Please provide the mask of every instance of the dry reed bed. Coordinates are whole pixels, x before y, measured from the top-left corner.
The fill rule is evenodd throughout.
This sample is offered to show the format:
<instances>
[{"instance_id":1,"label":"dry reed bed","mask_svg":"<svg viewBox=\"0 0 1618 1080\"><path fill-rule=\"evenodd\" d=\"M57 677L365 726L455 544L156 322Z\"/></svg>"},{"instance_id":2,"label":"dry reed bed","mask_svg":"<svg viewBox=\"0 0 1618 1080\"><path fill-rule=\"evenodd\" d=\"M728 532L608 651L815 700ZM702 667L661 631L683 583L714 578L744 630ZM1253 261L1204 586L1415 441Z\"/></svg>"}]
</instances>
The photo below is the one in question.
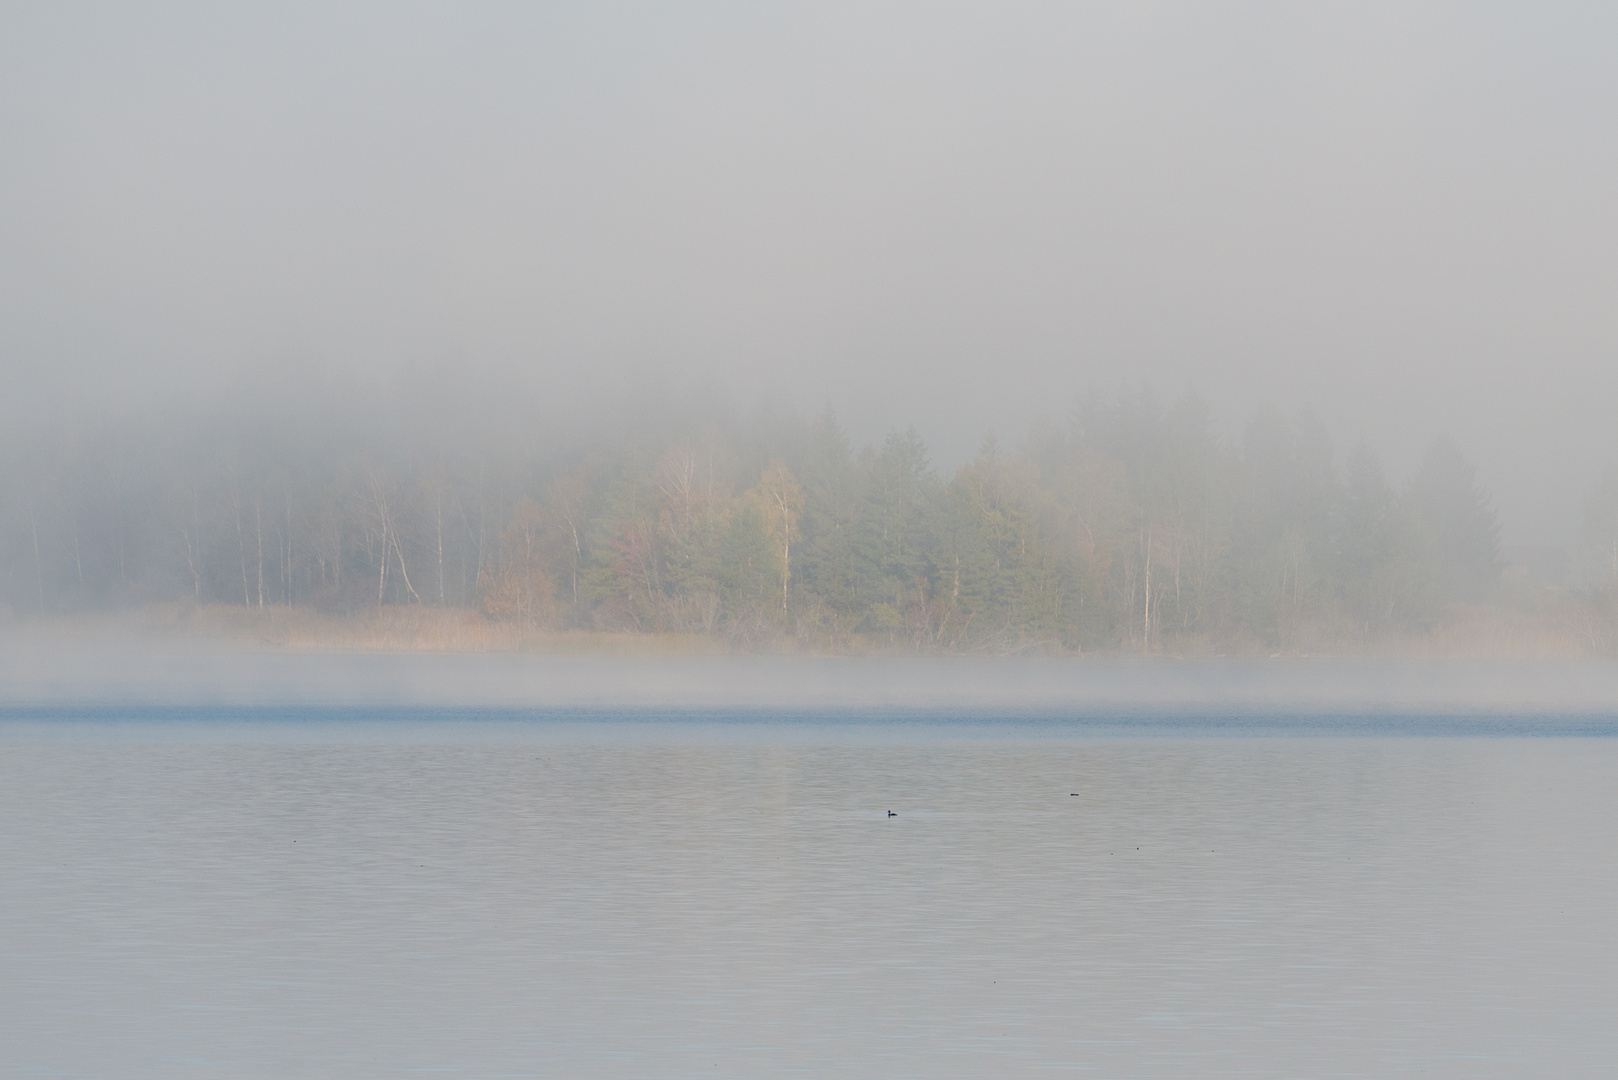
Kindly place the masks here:
<instances>
[{"instance_id":1,"label":"dry reed bed","mask_svg":"<svg viewBox=\"0 0 1618 1080\"><path fill-rule=\"evenodd\" d=\"M86 616L32 621L26 624L59 633L201 638L296 651L477 653L482 652L532 652L656 656L702 655L736 651L732 643L716 636L526 628L514 623L494 621L475 611L417 606L375 608L347 615L323 613L311 608L153 605L145 608ZM1334 657L1513 660L1568 660L1610 657L1618 652L1618 633L1608 621L1583 608L1534 613L1479 607L1455 610L1448 621L1423 632L1384 636L1352 635L1318 625L1288 627L1279 647L1255 642L1234 649L1192 639L1154 642L1154 655L1194 657ZM890 655L916 652L902 643L854 641L839 649L796 648L785 639L764 651L861 653ZM1122 655L1140 655L1139 645L1117 651Z\"/></svg>"}]
</instances>

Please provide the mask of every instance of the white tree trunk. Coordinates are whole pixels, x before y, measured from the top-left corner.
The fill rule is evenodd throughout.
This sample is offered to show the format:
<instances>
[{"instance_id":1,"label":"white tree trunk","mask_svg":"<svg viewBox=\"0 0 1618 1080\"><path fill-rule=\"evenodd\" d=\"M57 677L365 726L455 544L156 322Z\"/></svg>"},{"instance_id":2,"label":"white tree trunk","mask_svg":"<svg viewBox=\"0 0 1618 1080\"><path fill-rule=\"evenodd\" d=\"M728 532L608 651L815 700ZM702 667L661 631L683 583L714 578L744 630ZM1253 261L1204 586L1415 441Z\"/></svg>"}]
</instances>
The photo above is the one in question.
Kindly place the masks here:
<instances>
[{"instance_id":1,"label":"white tree trunk","mask_svg":"<svg viewBox=\"0 0 1618 1080\"><path fill-rule=\"evenodd\" d=\"M261 609L264 605L264 569L262 523L262 505L261 500L255 499L255 516L257 563L257 606Z\"/></svg>"},{"instance_id":2,"label":"white tree trunk","mask_svg":"<svg viewBox=\"0 0 1618 1080\"><path fill-rule=\"evenodd\" d=\"M1150 653L1151 613L1151 570L1152 540L1151 529L1145 531L1145 551L1143 577L1144 600L1143 605L1143 652Z\"/></svg>"}]
</instances>

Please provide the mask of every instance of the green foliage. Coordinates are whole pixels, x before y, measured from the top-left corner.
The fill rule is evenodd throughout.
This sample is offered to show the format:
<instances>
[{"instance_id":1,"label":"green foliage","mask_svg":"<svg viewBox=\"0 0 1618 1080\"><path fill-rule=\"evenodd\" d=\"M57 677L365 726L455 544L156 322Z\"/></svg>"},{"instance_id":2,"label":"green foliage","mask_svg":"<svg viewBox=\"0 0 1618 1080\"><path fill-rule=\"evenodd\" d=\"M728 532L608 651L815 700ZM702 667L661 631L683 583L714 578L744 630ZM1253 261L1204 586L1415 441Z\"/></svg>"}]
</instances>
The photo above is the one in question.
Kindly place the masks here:
<instances>
[{"instance_id":1,"label":"green foliage","mask_svg":"<svg viewBox=\"0 0 1618 1080\"><path fill-rule=\"evenodd\" d=\"M1039 488L1036 468L1027 460L1005 460L992 440L986 443L977 460L959 471L949 486L939 518L937 639L954 646L987 646L1005 649L1034 645L1077 644L1067 625L1081 585L1082 569L1076 535L1060 507Z\"/></svg>"},{"instance_id":2,"label":"green foliage","mask_svg":"<svg viewBox=\"0 0 1618 1080\"><path fill-rule=\"evenodd\" d=\"M1604 474L1596 486L1585 498L1583 509L1582 536L1589 577L1599 587L1605 589L1618 588L1618 469L1611 469Z\"/></svg>"},{"instance_id":3,"label":"green foliage","mask_svg":"<svg viewBox=\"0 0 1618 1080\"><path fill-rule=\"evenodd\" d=\"M1387 485L1382 467L1374 452L1362 443L1348 459L1336 523L1334 576L1343 614L1366 634L1420 623L1432 612L1435 599L1429 566L1424 562L1418 524L1412 515L1408 501L1402 499Z\"/></svg>"},{"instance_id":4,"label":"green foliage","mask_svg":"<svg viewBox=\"0 0 1618 1080\"><path fill-rule=\"evenodd\" d=\"M889 434L880 451L867 449L857 462L858 480L850 547L851 565L857 601L869 605L883 604L911 619L928 604L934 519L938 509L939 483L927 460L926 447L914 429ZM881 627L867 621L861 628L895 632L885 618Z\"/></svg>"},{"instance_id":5,"label":"green foliage","mask_svg":"<svg viewBox=\"0 0 1618 1080\"><path fill-rule=\"evenodd\" d=\"M864 621L861 575L856 540L861 504L861 476L854 463L850 442L828 409L812 427L799 472L805 498L797 571L807 594L817 599L826 633L842 640Z\"/></svg>"},{"instance_id":6,"label":"green foliage","mask_svg":"<svg viewBox=\"0 0 1618 1080\"><path fill-rule=\"evenodd\" d=\"M1485 598L1499 579L1499 526L1487 494L1475 484L1475 469L1449 437L1441 437L1431 446L1410 486L1408 497L1439 592L1444 598L1477 602Z\"/></svg>"}]
</instances>

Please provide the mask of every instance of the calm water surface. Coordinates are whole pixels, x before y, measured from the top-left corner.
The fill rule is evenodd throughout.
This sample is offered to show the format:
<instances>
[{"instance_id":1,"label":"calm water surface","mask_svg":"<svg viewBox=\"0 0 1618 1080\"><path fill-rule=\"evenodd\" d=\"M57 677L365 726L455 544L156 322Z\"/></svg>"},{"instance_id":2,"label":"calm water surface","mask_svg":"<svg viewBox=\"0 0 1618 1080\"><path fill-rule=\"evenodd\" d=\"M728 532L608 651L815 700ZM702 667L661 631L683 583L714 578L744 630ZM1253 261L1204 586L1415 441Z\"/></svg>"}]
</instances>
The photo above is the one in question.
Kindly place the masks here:
<instances>
[{"instance_id":1,"label":"calm water surface","mask_svg":"<svg viewBox=\"0 0 1618 1080\"><path fill-rule=\"evenodd\" d=\"M294 1077L525 1076L1187 1077L1608 1076L1618 1069L1618 742L1609 719L1370 718L1334 721L1126 717L1093 723L904 717L379 714L337 710L122 710L10 712L0 720L0 1073L10 1076Z\"/></svg>"}]
</instances>

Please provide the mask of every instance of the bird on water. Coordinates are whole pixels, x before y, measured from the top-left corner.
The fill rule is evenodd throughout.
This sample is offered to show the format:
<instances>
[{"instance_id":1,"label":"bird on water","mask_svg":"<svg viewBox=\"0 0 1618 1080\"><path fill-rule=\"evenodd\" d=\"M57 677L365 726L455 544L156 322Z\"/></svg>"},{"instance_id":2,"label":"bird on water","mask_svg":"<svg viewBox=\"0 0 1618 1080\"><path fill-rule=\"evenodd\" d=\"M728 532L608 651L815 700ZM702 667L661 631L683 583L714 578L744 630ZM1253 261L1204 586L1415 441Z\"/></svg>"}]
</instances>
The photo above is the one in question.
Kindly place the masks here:
<instances>
[{"instance_id":1,"label":"bird on water","mask_svg":"<svg viewBox=\"0 0 1618 1080\"><path fill-rule=\"evenodd\" d=\"M889 810L887 813L887 817L893 817L897 816L896 812Z\"/></svg>"}]
</instances>

